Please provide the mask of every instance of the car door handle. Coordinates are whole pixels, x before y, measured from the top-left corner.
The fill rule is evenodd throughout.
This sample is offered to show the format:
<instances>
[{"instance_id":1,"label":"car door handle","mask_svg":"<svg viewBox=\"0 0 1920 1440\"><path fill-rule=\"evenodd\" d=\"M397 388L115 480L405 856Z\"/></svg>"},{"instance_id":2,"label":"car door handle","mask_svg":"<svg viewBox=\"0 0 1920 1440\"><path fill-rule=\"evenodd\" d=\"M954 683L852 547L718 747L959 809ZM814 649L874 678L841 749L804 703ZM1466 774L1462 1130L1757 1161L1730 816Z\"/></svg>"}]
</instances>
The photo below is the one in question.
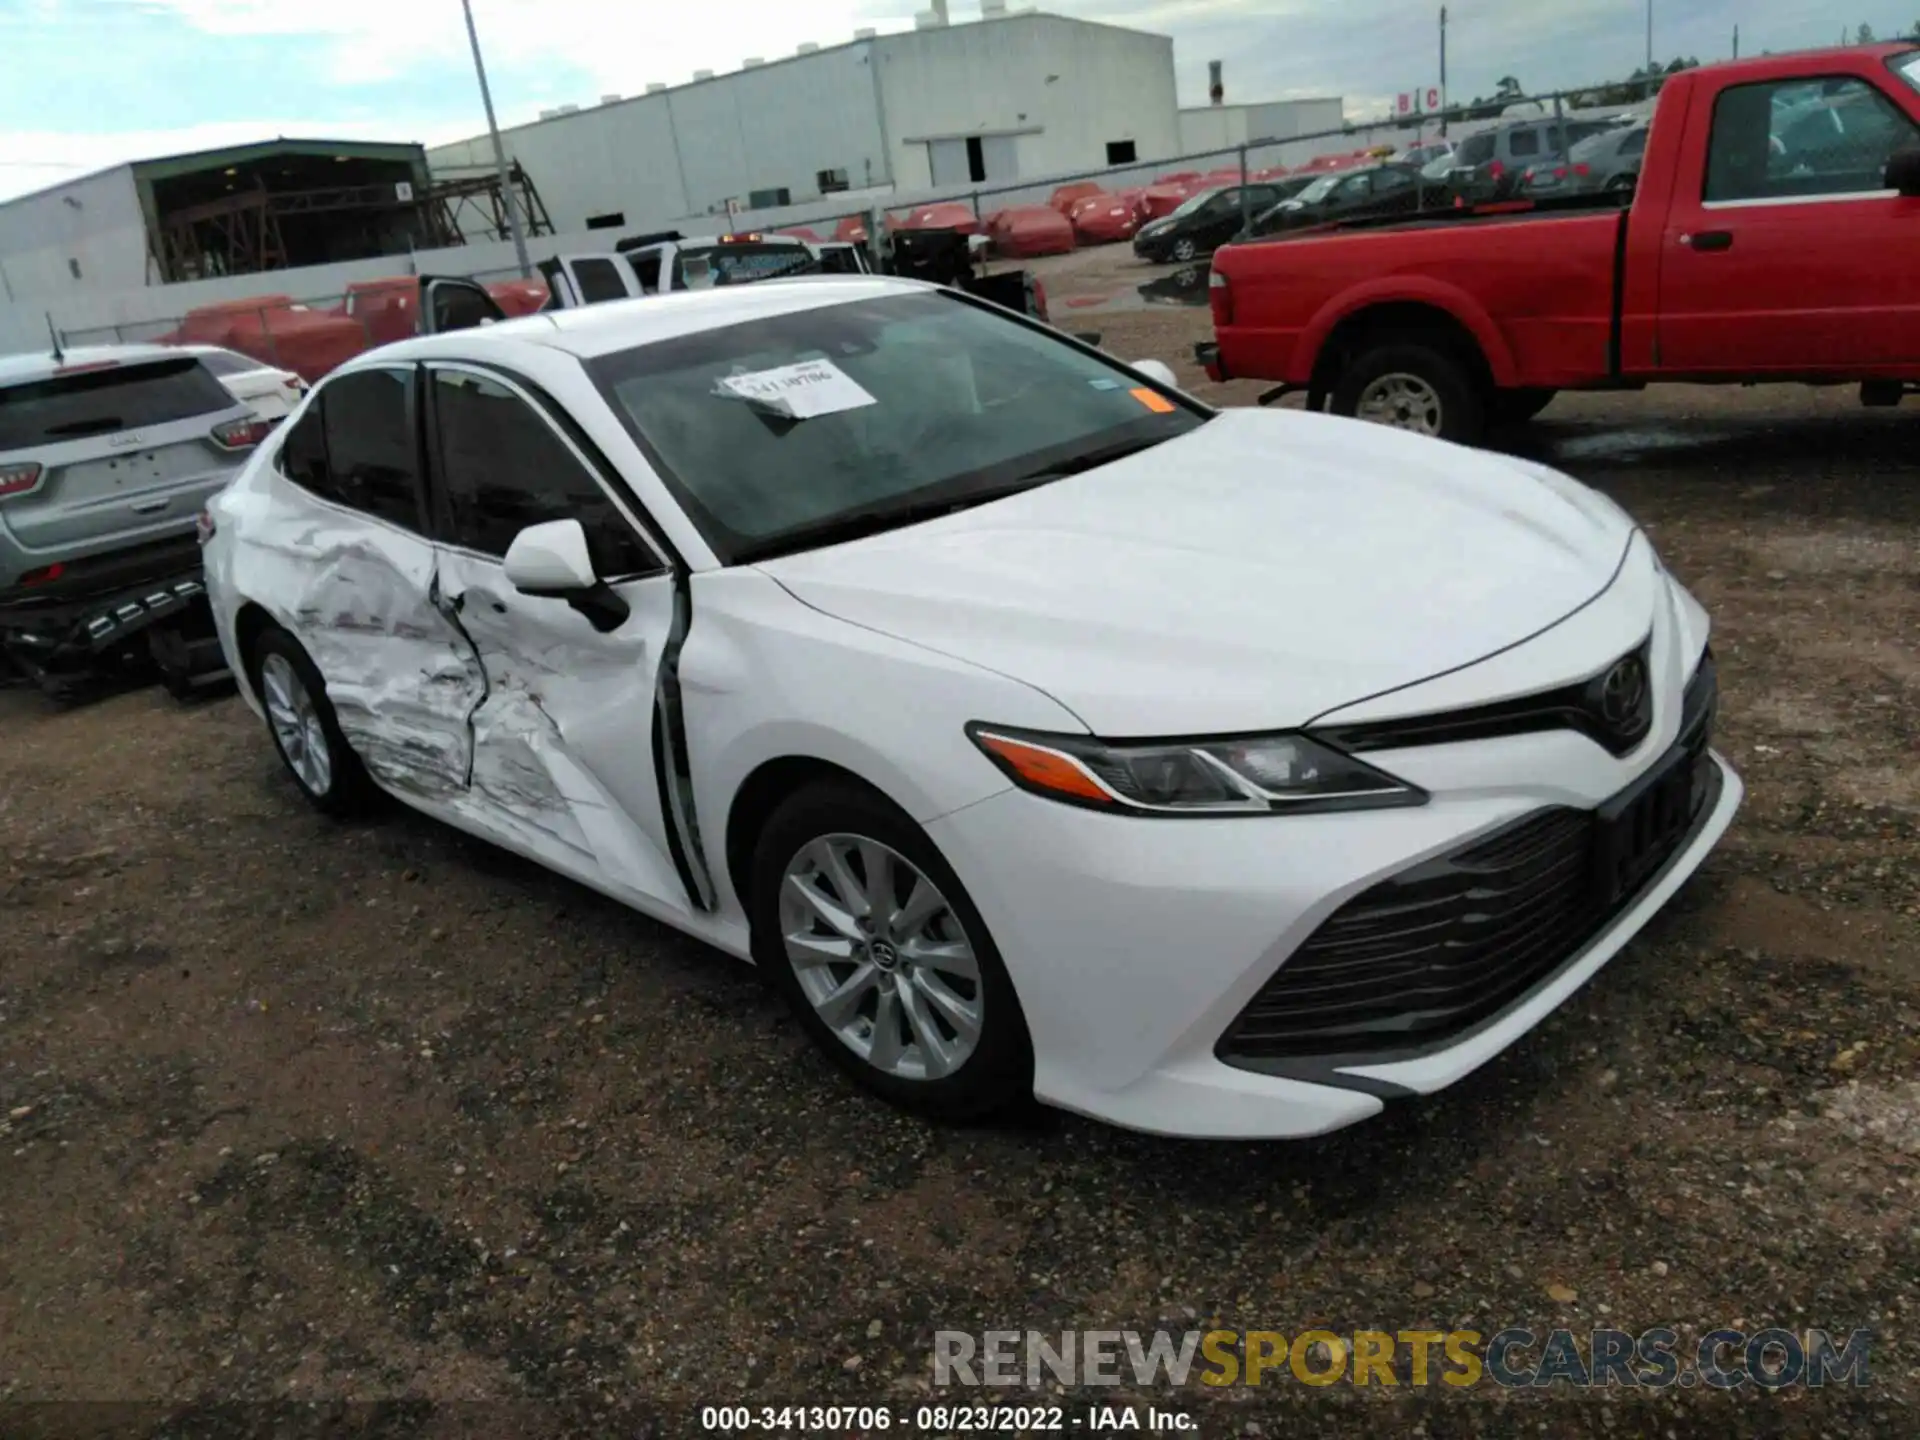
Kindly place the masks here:
<instances>
[{"instance_id":1,"label":"car door handle","mask_svg":"<svg viewBox=\"0 0 1920 1440\"><path fill-rule=\"evenodd\" d=\"M170 502L166 496L161 498L130 502L130 509L139 514L151 514L167 508Z\"/></svg>"},{"instance_id":2,"label":"car door handle","mask_svg":"<svg viewBox=\"0 0 1920 1440\"><path fill-rule=\"evenodd\" d=\"M1725 231L1711 231L1692 234L1683 234L1680 238L1680 243L1698 252L1722 252L1732 248L1734 241L1733 233Z\"/></svg>"}]
</instances>

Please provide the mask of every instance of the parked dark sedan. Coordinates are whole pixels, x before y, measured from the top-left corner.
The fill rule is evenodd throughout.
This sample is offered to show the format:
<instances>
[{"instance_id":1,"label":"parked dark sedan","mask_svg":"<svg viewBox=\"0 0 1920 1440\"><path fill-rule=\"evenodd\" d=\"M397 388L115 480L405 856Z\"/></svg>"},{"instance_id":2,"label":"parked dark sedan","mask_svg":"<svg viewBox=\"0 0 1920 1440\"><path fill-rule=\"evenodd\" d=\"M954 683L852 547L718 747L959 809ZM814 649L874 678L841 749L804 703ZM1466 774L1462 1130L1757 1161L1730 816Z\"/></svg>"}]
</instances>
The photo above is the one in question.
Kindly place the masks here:
<instances>
[{"instance_id":1,"label":"parked dark sedan","mask_svg":"<svg viewBox=\"0 0 1920 1440\"><path fill-rule=\"evenodd\" d=\"M1386 163L1354 170L1323 175L1294 196L1255 216L1252 226L1253 236L1275 235L1320 224L1442 208L1449 204L1446 189L1424 181L1418 168L1402 163Z\"/></svg>"},{"instance_id":2,"label":"parked dark sedan","mask_svg":"<svg viewBox=\"0 0 1920 1440\"><path fill-rule=\"evenodd\" d=\"M1186 262L1208 254L1234 238L1242 229L1244 216L1257 215L1280 202L1282 191L1278 184L1247 185L1246 205L1243 209L1240 186L1231 186L1197 193L1168 215L1142 226L1133 239L1134 254L1144 260Z\"/></svg>"}]
</instances>

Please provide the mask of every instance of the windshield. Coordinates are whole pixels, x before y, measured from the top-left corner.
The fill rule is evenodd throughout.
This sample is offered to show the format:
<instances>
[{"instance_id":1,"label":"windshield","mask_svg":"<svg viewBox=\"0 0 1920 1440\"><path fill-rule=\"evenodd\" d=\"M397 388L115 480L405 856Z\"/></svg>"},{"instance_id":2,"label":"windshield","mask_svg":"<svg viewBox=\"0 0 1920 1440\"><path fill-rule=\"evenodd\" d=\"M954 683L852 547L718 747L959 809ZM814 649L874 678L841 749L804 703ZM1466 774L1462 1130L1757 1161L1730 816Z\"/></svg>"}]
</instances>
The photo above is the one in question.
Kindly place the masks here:
<instances>
[{"instance_id":1,"label":"windshield","mask_svg":"<svg viewBox=\"0 0 1920 1440\"><path fill-rule=\"evenodd\" d=\"M813 254L802 244L717 244L710 246L683 247L680 254L690 271L699 268L692 262L703 261L711 271L715 285L748 283L800 272L815 264Z\"/></svg>"},{"instance_id":2,"label":"windshield","mask_svg":"<svg viewBox=\"0 0 1920 1440\"><path fill-rule=\"evenodd\" d=\"M1920 90L1920 49L1893 57L1890 63L1897 74L1916 90Z\"/></svg>"},{"instance_id":3,"label":"windshield","mask_svg":"<svg viewBox=\"0 0 1920 1440\"><path fill-rule=\"evenodd\" d=\"M1337 172L1319 177L1299 192L1294 198L1303 203L1314 203L1327 197L1347 178L1346 174Z\"/></svg>"},{"instance_id":4,"label":"windshield","mask_svg":"<svg viewBox=\"0 0 1920 1440\"><path fill-rule=\"evenodd\" d=\"M737 563L821 544L908 520L929 503L959 504L1119 447L1156 444L1191 430L1206 418L1102 359L1036 328L943 290L803 310L672 339L594 359L587 367L605 397L724 563ZM782 403L806 413L805 419L781 412Z\"/></svg>"},{"instance_id":5,"label":"windshield","mask_svg":"<svg viewBox=\"0 0 1920 1440\"><path fill-rule=\"evenodd\" d=\"M1170 213L1169 218L1178 219L1192 214L1201 209L1217 195L1222 192L1216 189L1201 192L1190 197Z\"/></svg>"}]
</instances>

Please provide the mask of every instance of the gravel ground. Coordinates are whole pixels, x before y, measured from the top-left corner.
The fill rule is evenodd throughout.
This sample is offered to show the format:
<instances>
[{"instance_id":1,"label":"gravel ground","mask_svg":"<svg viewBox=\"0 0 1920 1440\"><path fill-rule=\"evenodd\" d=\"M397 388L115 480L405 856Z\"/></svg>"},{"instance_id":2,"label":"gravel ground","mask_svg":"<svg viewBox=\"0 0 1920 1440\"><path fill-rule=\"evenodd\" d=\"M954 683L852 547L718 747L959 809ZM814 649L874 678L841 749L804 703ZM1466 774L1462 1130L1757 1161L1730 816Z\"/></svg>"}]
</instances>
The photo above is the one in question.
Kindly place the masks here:
<instances>
[{"instance_id":1,"label":"gravel ground","mask_svg":"<svg viewBox=\"0 0 1920 1440\"><path fill-rule=\"evenodd\" d=\"M1450 1091L1319 1142L1254 1146L1171 1143L1042 1112L987 1129L934 1129L865 1100L828 1069L748 971L562 880L402 811L346 829L308 811L237 700L184 708L151 691L60 713L21 691L0 694L0 1433L219 1434L312 1420L296 1411L191 1409L229 1402L481 1401L490 1407L343 1411L358 1433L698 1433L700 1404L925 1400L936 1328L1393 1329L1822 1327L1876 1331L1869 1388L1784 1393L1251 1389L1151 1397L1190 1411L1203 1434L1914 1435L1920 1386L1920 762L1912 716L1920 695L1919 470L1912 414L1857 411L1849 394L1764 390L1561 399L1516 444L1604 488L1646 521L1669 562L1715 614L1724 693L1722 745L1749 782L1749 801L1723 848L1643 936L1533 1036ZM1186 364L1203 315L1110 308L1099 320L1116 351ZM26 1403L108 1399L147 1407L109 1413ZM1089 1389L1072 1403L1149 1398Z\"/></svg>"}]
</instances>

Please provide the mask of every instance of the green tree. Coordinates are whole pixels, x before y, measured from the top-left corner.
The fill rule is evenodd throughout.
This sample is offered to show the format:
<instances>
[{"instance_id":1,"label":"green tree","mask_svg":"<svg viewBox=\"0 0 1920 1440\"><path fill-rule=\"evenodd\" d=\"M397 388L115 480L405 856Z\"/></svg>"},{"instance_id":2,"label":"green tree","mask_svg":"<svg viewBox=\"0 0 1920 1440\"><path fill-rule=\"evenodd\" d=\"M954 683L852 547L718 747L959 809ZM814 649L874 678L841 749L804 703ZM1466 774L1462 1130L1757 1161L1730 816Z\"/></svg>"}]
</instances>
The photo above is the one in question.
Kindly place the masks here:
<instances>
[{"instance_id":1,"label":"green tree","mask_svg":"<svg viewBox=\"0 0 1920 1440\"><path fill-rule=\"evenodd\" d=\"M1520 82L1516 77L1509 75L1500 78L1497 83L1496 97L1510 97L1522 95L1524 92Z\"/></svg>"},{"instance_id":2,"label":"green tree","mask_svg":"<svg viewBox=\"0 0 1920 1440\"><path fill-rule=\"evenodd\" d=\"M1858 26L1856 33L1856 43L1862 45L1874 44L1874 32L1869 24L1863 23Z\"/></svg>"}]
</instances>

